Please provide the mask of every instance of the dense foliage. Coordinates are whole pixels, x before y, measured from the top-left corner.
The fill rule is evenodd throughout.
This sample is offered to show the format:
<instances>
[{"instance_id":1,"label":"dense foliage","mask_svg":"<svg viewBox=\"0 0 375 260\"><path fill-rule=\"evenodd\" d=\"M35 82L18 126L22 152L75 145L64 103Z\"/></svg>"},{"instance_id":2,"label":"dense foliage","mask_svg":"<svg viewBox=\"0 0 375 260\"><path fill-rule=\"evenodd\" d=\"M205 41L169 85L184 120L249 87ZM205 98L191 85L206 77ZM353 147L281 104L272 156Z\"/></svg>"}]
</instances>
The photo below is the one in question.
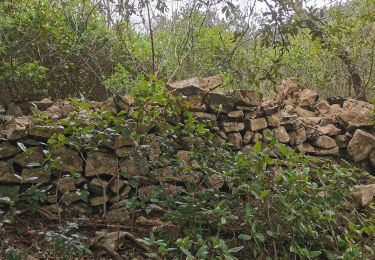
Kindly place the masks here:
<instances>
[{"instance_id":1,"label":"dense foliage","mask_svg":"<svg viewBox=\"0 0 375 260\"><path fill-rule=\"evenodd\" d=\"M346 65L340 57L342 47L350 53L351 63L358 68L364 86L371 97L374 83L373 67L374 51L374 5L372 1L354 0L344 4L335 3L318 8L305 9L307 13L302 12L290 0L276 0L271 3L266 2L270 10L260 1L250 1L240 5L235 1L182 1L175 5L160 1L78 1L44 0L30 1L19 0L0 2L0 87L2 91L2 103L6 103L11 98L27 98L33 93L47 92L52 97L76 96L81 93L88 97L99 99L120 89L107 80L113 72L132 81L140 75L147 77L151 74L165 81L206 75L221 74L225 80L225 87L230 88L236 87L261 89L267 94L272 94L272 89L278 80L285 77L294 77L307 87L320 89L323 95L354 95L352 78ZM306 17L319 21L319 29L329 41L322 42L317 33L305 25Z\"/></svg>"}]
</instances>

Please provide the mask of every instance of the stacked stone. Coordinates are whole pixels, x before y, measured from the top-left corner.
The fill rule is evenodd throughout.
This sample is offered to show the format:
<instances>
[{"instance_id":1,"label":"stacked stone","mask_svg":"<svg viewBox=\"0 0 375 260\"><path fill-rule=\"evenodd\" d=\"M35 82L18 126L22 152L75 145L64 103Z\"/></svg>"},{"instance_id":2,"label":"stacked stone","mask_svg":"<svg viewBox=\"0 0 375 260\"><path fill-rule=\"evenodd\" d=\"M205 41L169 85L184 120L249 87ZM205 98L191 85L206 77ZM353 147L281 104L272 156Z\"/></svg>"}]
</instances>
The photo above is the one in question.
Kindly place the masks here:
<instances>
[{"instance_id":1,"label":"stacked stone","mask_svg":"<svg viewBox=\"0 0 375 260\"><path fill-rule=\"evenodd\" d=\"M139 176L139 184L138 195L147 196L155 187L155 182L163 183L164 189L172 195L185 192L184 186L177 183L196 182L199 178L199 171L194 169L194 162L191 158L191 147L203 140L182 135L171 141L175 155L183 166L189 164L188 171L174 172L170 164L158 165L157 160L167 155L158 141L161 133L149 133L147 139L136 149L134 143L117 136L112 142L117 154L103 146L94 153L83 153L67 146L57 147L52 153L53 158L59 158L59 163L47 170L43 167L49 155L46 151L46 141L55 133L63 133L64 129L60 126L52 124L48 126L40 125L30 116L21 116L26 112L15 104L9 106L14 118L7 123L1 133L5 137L0 140L0 197L16 196L19 191L36 184L42 187L54 186L46 199L48 210L55 212L62 210L61 206L72 212L80 213L108 207L108 216L115 220L119 218L125 221L129 214L117 203L136 191L126 184L124 177L118 174L125 171L129 176ZM222 85L219 76L202 79L196 78L172 83L168 86L174 95L183 95L190 104L189 111L198 119L209 123L217 135L215 142L229 142L233 150L249 151L257 141L269 142L273 135L278 141L306 153L319 156L338 156L346 153L356 162L363 162L375 167L375 141L374 130L369 120L374 106L368 103L348 98L320 99L314 91L302 88L291 80L284 80L278 88L278 94L273 101L264 102L262 94L256 91L239 89L223 94L212 91ZM68 118L73 110L73 104L69 101L58 101L54 103L45 100L28 105L28 114L43 111L53 121L57 119ZM102 105L109 111L128 111L132 109L133 100L128 97L115 96L103 102L92 102L98 107ZM219 176L212 175L207 184L219 189L225 183ZM85 200L84 193L87 188L91 195ZM78 115L85 119L85 111L78 111ZM135 121L128 120L129 128ZM141 129L147 133L148 129Z\"/></svg>"}]
</instances>

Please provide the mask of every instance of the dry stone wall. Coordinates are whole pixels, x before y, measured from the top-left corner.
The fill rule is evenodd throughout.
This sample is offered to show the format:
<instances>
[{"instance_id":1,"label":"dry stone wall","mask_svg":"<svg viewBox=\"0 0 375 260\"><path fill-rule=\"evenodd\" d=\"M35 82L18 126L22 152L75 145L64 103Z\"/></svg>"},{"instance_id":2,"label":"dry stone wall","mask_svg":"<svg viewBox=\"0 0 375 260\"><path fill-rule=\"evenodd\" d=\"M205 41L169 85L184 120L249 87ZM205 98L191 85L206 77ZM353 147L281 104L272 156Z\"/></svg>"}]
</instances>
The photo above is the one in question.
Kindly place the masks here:
<instances>
[{"instance_id":1,"label":"dry stone wall","mask_svg":"<svg viewBox=\"0 0 375 260\"><path fill-rule=\"evenodd\" d=\"M150 133L142 147L148 151L146 156L140 154L135 151L133 142L120 137L115 138L113 147L121 150L121 154L110 149L100 148L94 153L87 154L67 146L58 147L47 153L45 149L47 140L55 133L63 133L64 127L58 126L38 125L31 115L43 111L52 119L68 118L73 109L73 102L43 99L22 105L13 103L7 109L14 117L2 128L0 143L0 197L11 197L33 184L42 187L53 186L55 191L48 193L43 206L52 212L66 210L75 214L108 209L107 217L115 221L120 217L124 220L129 214L117 203L122 199L132 195L135 191L118 173L125 172L131 176L140 176L139 194L149 194L155 182L162 182L170 194L185 192L183 182L199 182L199 176L194 173L194 162L191 158L191 149L201 139L189 137L177 137L171 141L174 155L181 165L190 164L192 169L187 175L182 172L173 172L171 165L162 165L153 172L154 179L148 178L149 170L145 165L163 157L164 152L158 139L158 132ZM181 95L189 102L192 115L203 122L208 122L219 129L213 143L229 142L231 150L240 151L250 151L256 142L267 142L273 137L281 143L287 144L301 152L317 156L327 156L350 159L363 165L372 173L375 166L375 132L370 122L373 105L365 102L347 98L320 99L315 91L303 88L288 78L278 86L277 96L272 101L264 101L261 93L251 90L236 90L223 94L212 92L222 84L220 78L212 77L203 79L190 79L169 84L168 87L174 95ZM98 104L110 111L130 111L134 101L129 97L116 96ZM43 166L52 158L59 158L59 163L51 171ZM223 180L211 176L209 185L220 188L223 184ZM370 201L375 193L375 186L370 184L370 196ZM178 122L185 122L183 114L176 117ZM89 195L85 200L82 195L85 191L89 191ZM358 191L368 195L369 191L362 192L362 188Z\"/></svg>"}]
</instances>

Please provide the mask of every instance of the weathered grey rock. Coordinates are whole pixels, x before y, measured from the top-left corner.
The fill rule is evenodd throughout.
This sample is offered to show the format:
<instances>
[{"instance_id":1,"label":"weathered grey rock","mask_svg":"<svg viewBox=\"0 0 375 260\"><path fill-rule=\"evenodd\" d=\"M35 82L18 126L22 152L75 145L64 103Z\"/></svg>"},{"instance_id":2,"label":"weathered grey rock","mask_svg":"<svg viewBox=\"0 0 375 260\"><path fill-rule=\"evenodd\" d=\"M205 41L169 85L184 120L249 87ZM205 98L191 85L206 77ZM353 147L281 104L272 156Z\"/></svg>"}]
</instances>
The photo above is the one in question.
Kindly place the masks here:
<instances>
[{"instance_id":1,"label":"weathered grey rock","mask_svg":"<svg viewBox=\"0 0 375 260\"><path fill-rule=\"evenodd\" d=\"M232 96L236 99L236 105L243 106L259 106L262 104L263 98L263 94L257 91L244 89L238 89L229 94Z\"/></svg>"},{"instance_id":2,"label":"weathered grey rock","mask_svg":"<svg viewBox=\"0 0 375 260\"><path fill-rule=\"evenodd\" d=\"M98 176L104 174L115 176L118 174L118 162L115 156L109 154L97 152L98 153L93 154L89 154L87 159L86 162L85 172L85 176Z\"/></svg>"},{"instance_id":3,"label":"weathered grey rock","mask_svg":"<svg viewBox=\"0 0 375 260\"><path fill-rule=\"evenodd\" d=\"M321 126L317 129L322 133L322 134L330 136L334 136L340 134L342 130L338 128L335 125L331 124L327 124L329 125Z\"/></svg>"},{"instance_id":4,"label":"weathered grey rock","mask_svg":"<svg viewBox=\"0 0 375 260\"><path fill-rule=\"evenodd\" d=\"M53 158L58 158L58 164L55 166L57 170L65 172L83 172L83 161L81 157L78 152L70 148L65 146L60 146L62 147L53 148L52 153Z\"/></svg>"},{"instance_id":5,"label":"weathered grey rock","mask_svg":"<svg viewBox=\"0 0 375 260\"><path fill-rule=\"evenodd\" d=\"M371 134L359 129L357 130L356 130L352 138L347 147L348 153L353 159L356 162L361 161L368 158L369 153L375 148L375 137Z\"/></svg>"},{"instance_id":6,"label":"weathered grey rock","mask_svg":"<svg viewBox=\"0 0 375 260\"><path fill-rule=\"evenodd\" d=\"M4 159L5 158L11 157L21 152L21 149L18 147L11 144L7 142L3 142L5 143L0 143L0 159Z\"/></svg>"},{"instance_id":7,"label":"weathered grey rock","mask_svg":"<svg viewBox=\"0 0 375 260\"><path fill-rule=\"evenodd\" d=\"M61 134L64 132L64 128L61 126L57 126L55 127L51 126L47 126L31 124L28 129L29 136L30 135L34 137L46 138L50 138L54 133L57 133Z\"/></svg>"},{"instance_id":8,"label":"weathered grey rock","mask_svg":"<svg viewBox=\"0 0 375 260\"><path fill-rule=\"evenodd\" d=\"M48 183L50 180L51 176L51 172L48 170L41 168L24 168L22 171L22 176L21 174L22 179L22 183Z\"/></svg>"},{"instance_id":9,"label":"weathered grey rock","mask_svg":"<svg viewBox=\"0 0 375 260\"><path fill-rule=\"evenodd\" d=\"M281 143L285 143L285 144L289 142L290 140L290 138L286 130L283 126L281 126L272 130L273 134L276 139L277 140Z\"/></svg>"},{"instance_id":10,"label":"weathered grey rock","mask_svg":"<svg viewBox=\"0 0 375 260\"><path fill-rule=\"evenodd\" d=\"M229 133L228 136L228 141L232 144L234 149L236 150L240 150L242 147L242 137L240 133Z\"/></svg>"},{"instance_id":11,"label":"weathered grey rock","mask_svg":"<svg viewBox=\"0 0 375 260\"><path fill-rule=\"evenodd\" d=\"M249 122L249 126L251 131L254 132L267 128L267 120L264 118L257 118L255 119L250 119Z\"/></svg>"},{"instance_id":12,"label":"weathered grey rock","mask_svg":"<svg viewBox=\"0 0 375 260\"><path fill-rule=\"evenodd\" d=\"M334 139L330 137L325 135L322 135L318 137L312 144L316 147L320 148L329 149L336 147L337 145Z\"/></svg>"},{"instance_id":13,"label":"weathered grey rock","mask_svg":"<svg viewBox=\"0 0 375 260\"><path fill-rule=\"evenodd\" d=\"M14 157L14 161L19 165L23 167L38 167L42 165L44 158L44 153L42 147L38 146L34 147L27 148L27 150L19 154Z\"/></svg>"},{"instance_id":14,"label":"weathered grey rock","mask_svg":"<svg viewBox=\"0 0 375 260\"><path fill-rule=\"evenodd\" d=\"M375 193L375 184L369 184L367 185L358 185L354 187L354 190L353 195L357 202L362 206L366 206L373 200Z\"/></svg>"},{"instance_id":15,"label":"weathered grey rock","mask_svg":"<svg viewBox=\"0 0 375 260\"><path fill-rule=\"evenodd\" d=\"M245 129L245 125L244 123L236 122L222 122L222 128L225 133L238 132L239 132Z\"/></svg>"},{"instance_id":16,"label":"weathered grey rock","mask_svg":"<svg viewBox=\"0 0 375 260\"><path fill-rule=\"evenodd\" d=\"M281 113L275 113L277 114L273 114L269 116L267 116L266 121L267 119L267 123L269 127L273 127L275 128L280 126L281 124L281 120L282 116Z\"/></svg>"},{"instance_id":17,"label":"weathered grey rock","mask_svg":"<svg viewBox=\"0 0 375 260\"><path fill-rule=\"evenodd\" d=\"M15 176L16 173L14 172L12 168L7 162L1 161L0 162L0 182L1 184L14 183L19 183L20 181L20 179Z\"/></svg>"},{"instance_id":18,"label":"weathered grey rock","mask_svg":"<svg viewBox=\"0 0 375 260\"><path fill-rule=\"evenodd\" d=\"M205 97L205 104L212 110L218 112L228 113L234 110L235 104L235 100L233 97L224 95L223 94L213 93L208 93Z\"/></svg>"}]
</instances>

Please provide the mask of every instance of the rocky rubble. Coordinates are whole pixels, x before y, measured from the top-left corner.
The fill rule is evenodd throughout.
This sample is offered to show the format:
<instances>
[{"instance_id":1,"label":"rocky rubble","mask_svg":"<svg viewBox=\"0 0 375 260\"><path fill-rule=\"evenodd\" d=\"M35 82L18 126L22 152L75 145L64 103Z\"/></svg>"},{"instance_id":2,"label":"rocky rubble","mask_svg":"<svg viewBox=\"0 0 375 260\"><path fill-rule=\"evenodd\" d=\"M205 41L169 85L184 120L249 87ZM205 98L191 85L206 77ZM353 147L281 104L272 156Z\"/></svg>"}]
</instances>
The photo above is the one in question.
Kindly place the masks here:
<instances>
[{"instance_id":1,"label":"rocky rubble","mask_svg":"<svg viewBox=\"0 0 375 260\"><path fill-rule=\"evenodd\" d=\"M55 166L51 172L42 168L48 155L45 149L47 139L55 133L63 133L64 127L54 125L46 126L37 124L31 115L42 112L52 120L67 118L74 109L71 101L53 101L42 99L22 108L14 103L9 108L13 118L1 129L0 150L0 197L12 195L8 192L3 192L11 189L21 190L26 185L37 184L41 186L51 184L58 189L59 193L52 192L45 202L50 209L52 205L64 206L67 211L76 212L78 208L87 211L102 209L104 204L108 208L107 217L118 222L119 206L118 201L134 193L134 189L124 182L120 172L125 172L130 176L139 176L140 187L138 193L145 196L151 192L156 181L165 183L170 195L187 192L175 183L196 182L200 179L195 171L190 149L202 140L191 137L179 137L173 143L177 160L185 167L189 165L190 171L173 172L172 166L163 165L152 172L155 179L148 178L150 171L146 164L164 156L156 133L150 134L150 139L146 140L142 147L148 151L147 157L138 153L133 142L120 138L115 140L113 146L118 149L116 153L109 149L102 148L95 153L86 154L67 146L56 148L50 153L61 162ZM257 141L268 141L271 135L280 142L295 148L301 152L317 156L328 156L345 157L347 153L352 160L369 166L369 172L375 167L375 141L374 130L369 121L374 105L349 98L337 100L333 99L321 100L315 91L303 88L288 78L278 86L278 95L271 101L264 101L261 93L251 90L242 89L223 94L211 92L222 84L219 77L212 77L203 79L191 79L169 84L168 87L174 95L183 95L190 105L189 109L196 118L204 122L211 122L220 130L215 140L219 143L229 142L234 151L249 151ZM108 111L130 111L134 102L130 97L115 96L102 103L97 102L97 106L103 105ZM356 186L358 201L363 205L368 204L374 195L374 186ZM218 189L224 185L223 180L211 176L208 185ZM90 194L88 199L81 195L86 188ZM84 119L84 110L79 113Z\"/></svg>"}]
</instances>

